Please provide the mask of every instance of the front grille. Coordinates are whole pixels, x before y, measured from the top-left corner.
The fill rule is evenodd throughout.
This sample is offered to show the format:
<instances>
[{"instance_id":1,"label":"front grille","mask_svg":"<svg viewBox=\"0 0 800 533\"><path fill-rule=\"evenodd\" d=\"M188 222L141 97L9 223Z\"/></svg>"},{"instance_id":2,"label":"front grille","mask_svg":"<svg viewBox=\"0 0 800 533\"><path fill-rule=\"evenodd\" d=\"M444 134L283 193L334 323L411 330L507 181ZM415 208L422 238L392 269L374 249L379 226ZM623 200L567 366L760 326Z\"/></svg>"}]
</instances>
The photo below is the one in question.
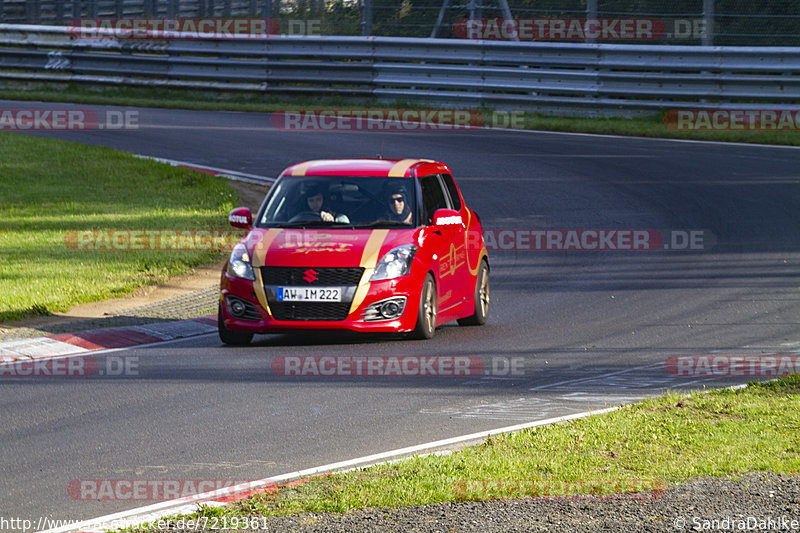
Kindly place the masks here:
<instances>
[{"instance_id":1,"label":"front grille","mask_svg":"<svg viewBox=\"0 0 800 533\"><path fill-rule=\"evenodd\" d=\"M277 320L304 320L341 321L346 319L355 293L355 289L361 279L364 269L360 267L260 267L266 295L273 317ZM277 288L286 286L305 287L344 287L343 302L278 302L276 298ZM317 277L310 284L307 280L308 276ZM309 270L315 271L310 274Z\"/></svg>"},{"instance_id":2,"label":"front grille","mask_svg":"<svg viewBox=\"0 0 800 533\"><path fill-rule=\"evenodd\" d=\"M340 321L346 319L351 303L346 302L270 302L270 308L275 319L280 320L303 320Z\"/></svg>"},{"instance_id":3,"label":"front grille","mask_svg":"<svg viewBox=\"0 0 800 533\"><path fill-rule=\"evenodd\" d=\"M360 267L346 267L342 268L334 267L273 267L263 266L261 270L264 285L285 286L305 286L309 285L326 286L355 286L360 282L364 269ZM317 279L309 284L304 278L309 269L313 270Z\"/></svg>"}]
</instances>

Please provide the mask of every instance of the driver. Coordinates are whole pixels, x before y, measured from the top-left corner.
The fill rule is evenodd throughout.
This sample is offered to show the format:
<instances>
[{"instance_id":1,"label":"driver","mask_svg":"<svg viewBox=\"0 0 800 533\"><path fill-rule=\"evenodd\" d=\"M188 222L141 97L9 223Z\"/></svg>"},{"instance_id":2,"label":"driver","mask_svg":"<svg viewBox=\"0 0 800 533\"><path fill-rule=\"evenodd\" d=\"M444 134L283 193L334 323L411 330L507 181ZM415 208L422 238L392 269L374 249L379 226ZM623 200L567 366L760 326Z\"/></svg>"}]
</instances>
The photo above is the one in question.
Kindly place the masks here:
<instances>
[{"instance_id":1,"label":"driver","mask_svg":"<svg viewBox=\"0 0 800 533\"><path fill-rule=\"evenodd\" d=\"M337 214L325 206L324 196L318 185L312 185L307 190L304 196L309 211L319 216L322 221L333 222L349 223L349 218L343 214Z\"/></svg>"}]
</instances>

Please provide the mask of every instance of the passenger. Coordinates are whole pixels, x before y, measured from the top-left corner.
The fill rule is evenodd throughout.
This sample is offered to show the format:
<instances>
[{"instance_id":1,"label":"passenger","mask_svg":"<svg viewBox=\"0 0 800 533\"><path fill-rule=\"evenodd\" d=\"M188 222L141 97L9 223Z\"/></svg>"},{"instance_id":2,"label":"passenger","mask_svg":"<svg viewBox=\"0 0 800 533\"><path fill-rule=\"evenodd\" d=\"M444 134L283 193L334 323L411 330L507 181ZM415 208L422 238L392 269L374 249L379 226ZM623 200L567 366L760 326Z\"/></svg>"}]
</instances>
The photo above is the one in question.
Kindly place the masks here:
<instances>
[{"instance_id":1,"label":"passenger","mask_svg":"<svg viewBox=\"0 0 800 533\"><path fill-rule=\"evenodd\" d=\"M389 193L387 197L388 207L388 213L385 217L391 221L400 222L411 225L413 216L412 210L408 204L408 195L406 189L401 185L395 185L389 188Z\"/></svg>"}]
</instances>

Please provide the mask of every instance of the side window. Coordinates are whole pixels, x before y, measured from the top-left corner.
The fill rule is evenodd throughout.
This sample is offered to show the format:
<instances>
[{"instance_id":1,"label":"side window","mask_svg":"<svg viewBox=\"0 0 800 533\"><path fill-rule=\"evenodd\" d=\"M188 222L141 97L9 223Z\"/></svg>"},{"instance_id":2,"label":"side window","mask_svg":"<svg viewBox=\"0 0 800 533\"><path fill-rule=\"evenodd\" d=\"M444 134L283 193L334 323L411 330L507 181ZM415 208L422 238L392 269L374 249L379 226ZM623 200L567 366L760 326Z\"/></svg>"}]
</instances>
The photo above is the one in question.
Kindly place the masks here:
<instances>
[{"instance_id":1,"label":"side window","mask_svg":"<svg viewBox=\"0 0 800 533\"><path fill-rule=\"evenodd\" d=\"M433 214L437 209L446 208L448 207L445 193L441 186L440 182L437 175L432 175L420 178L420 182L423 204L423 219L426 224L431 224L432 220Z\"/></svg>"},{"instance_id":2,"label":"side window","mask_svg":"<svg viewBox=\"0 0 800 533\"><path fill-rule=\"evenodd\" d=\"M456 186L452 177L448 174L441 174L442 179L445 185L450 197L451 201L452 209L460 211L462 206L461 203Z\"/></svg>"}]
</instances>

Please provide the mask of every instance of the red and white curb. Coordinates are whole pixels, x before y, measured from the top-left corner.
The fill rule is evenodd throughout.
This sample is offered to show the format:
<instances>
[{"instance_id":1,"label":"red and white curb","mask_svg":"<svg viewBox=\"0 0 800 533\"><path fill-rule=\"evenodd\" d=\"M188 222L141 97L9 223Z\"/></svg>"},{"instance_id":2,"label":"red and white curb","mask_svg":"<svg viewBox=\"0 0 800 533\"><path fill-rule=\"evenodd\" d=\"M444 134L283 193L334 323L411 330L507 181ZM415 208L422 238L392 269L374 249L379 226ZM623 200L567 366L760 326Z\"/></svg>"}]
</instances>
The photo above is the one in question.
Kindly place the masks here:
<instances>
[{"instance_id":1,"label":"red and white curb","mask_svg":"<svg viewBox=\"0 0 800 533\"><path fill-rule=\"evenodd\" d=\"M216 314L199 318L116 328L103 328L71 333L50 334L46 336L0 341L0 371L4 364L12 361L78 354L92 351L116 348L121 348L200 335L218 331Z\"/></svg>"},{"instance_id":2,"label":"red and white curb","mask_svg":"<svg viewBox=\"0 0 800 533\"><path fill-rule=\"evenodd\" d=\"M505 433L608 413L618 409L618 406L515 425L436 441L380 453L263 479L177 499L154 504L42 531L39 533L103 533L109 530L131 527L135 528L145 523L158 521L166 517L197 512L199 503L205 506L223 506L249 497L254 494L272 492L283 486L289 486L306 482L308 478L347 471L402 459L408 456L425 454L467 443L481 441L491 436Z\"/></svg>"},{"instance_id":3,"label":"red and white curb","mask_svg":"<svg viewBox=\"0 0 800 533\"><path fill-rule=\"evenodd\" d=\"M268 184L273 183L276 179L263 176L236 171L175 160L144 155L134 154L135 157L168 164L176 167L188 169L207 174L226 178L234 180L260 184Z\"/></svg>"}]
</instances>

